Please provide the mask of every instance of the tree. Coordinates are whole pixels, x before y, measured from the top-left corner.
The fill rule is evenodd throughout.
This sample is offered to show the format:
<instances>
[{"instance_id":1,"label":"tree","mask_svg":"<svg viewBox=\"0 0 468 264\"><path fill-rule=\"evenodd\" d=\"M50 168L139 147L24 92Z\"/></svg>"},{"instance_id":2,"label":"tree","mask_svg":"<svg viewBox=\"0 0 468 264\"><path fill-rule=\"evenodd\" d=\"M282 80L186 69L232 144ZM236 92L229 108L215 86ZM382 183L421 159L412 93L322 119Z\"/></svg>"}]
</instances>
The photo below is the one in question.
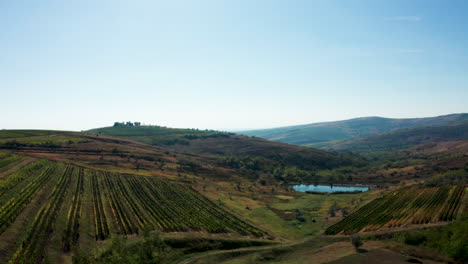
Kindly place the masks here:
<instances>
[{"instance_id":1,"label":"tree","mask_svg":"<svg viewBox=\"0 0 468 264\"><path fill-rule=\"evenodd\" d=\"M348 208L342 208L341 210L343 218L344 217L345 217L349 215L349 213Z\"/></svg>"},{"instance_id":2,"label":"tree","mask_svg":"<svg viewBox=\"0 0 468 264\"><path fill-rule=\"evenodd\" d=\"M358 234L355 234L351 235L351 242L352 244L355 248L358 253L359 250L359 246L360 248L363 244L363 241L362 243L360 236Z\"/></svg>"},{"instance_id":3,"label":"tree","mask_svg":"<svg viewBox=\"0 0 468 264\"><path fill-rule=\"evenodd\" d=\"M143 240L138 245L138 250L136 256L136 263L149 264L158 264L163 262L163 256L164 243L161 239L158 232L151 232L151 227L144 226L143 231Z\"/></svg>"},{"instance_id":4,"label":"tree","mask_svg":"<svg viewBox=\"0 0 468 264\"><path fill-rule=\"evenodd\" d=\"M330 213L328 214L332 217L335 217L336 215L337 206L336 201L329 207L328 212Z\"/></svg>"}]
</instances>

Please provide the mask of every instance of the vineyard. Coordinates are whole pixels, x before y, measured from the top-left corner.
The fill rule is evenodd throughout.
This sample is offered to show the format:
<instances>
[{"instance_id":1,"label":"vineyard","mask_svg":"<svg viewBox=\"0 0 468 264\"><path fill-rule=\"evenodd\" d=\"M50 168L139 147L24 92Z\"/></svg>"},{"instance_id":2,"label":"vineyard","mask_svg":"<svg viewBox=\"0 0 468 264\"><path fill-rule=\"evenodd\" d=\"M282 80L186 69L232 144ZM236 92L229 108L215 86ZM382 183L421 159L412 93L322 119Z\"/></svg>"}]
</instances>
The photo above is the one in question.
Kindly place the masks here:
<instances>
[{"instance_id":1,"label":"vineyard","mask_svg":"<svg viewBox=\"0 0 468 264\"><path fill-rule=\"evenodd\" d=\"M405 188L388 193L376 199L365 205L347 217L326 229L325 233L331 235L342 233L347 234L360 232L375 231L380 229L389 228L404 227L409 225L426 224L447 221L451 221L464 212L468 210L468 204L462 200L465 198L466 186L459 185L459 186L425 187L417 187Z\"/></svg>"},{"instance_id":2,"label":"vineyard","mask_svg":"<svg viewBox=\"0 0 468 264\"><path fill-rule=\"evenodd\" d=\"M253 237L261 237L265 235L263 231L240 219L203 196L189 186L153 177L119 174L87 169L61 163L42 160L35 160L15 170L0 181L0 239L4 236L12 237L9 247L0 248L0 262L9 260L9 263L40 263L46 259L49 245L60 245L58 250L64 253L69 252L80 246L80 242L84 238L96 241L105 240L116 235L140 234L144 228L167 232L233 233ZM0 166L7 166L24 158L18 155L0 153ZM33 215L27 222L21 220L23 214ZM18 230L22 224L25 229Z\"/></svg>"},{"instance_id":3,"label":"vineyard","mask_svg":"<svg viewBox=\"0 0 468 264\"><path fill-rule=\"evenodd\" d=\"M7 171L9 169L10 169L15 166L22 161L24 157L19 155L14 155L6 153L2 153L4 154L0 155L0 173Z\"/></svg>"}]
</instances>

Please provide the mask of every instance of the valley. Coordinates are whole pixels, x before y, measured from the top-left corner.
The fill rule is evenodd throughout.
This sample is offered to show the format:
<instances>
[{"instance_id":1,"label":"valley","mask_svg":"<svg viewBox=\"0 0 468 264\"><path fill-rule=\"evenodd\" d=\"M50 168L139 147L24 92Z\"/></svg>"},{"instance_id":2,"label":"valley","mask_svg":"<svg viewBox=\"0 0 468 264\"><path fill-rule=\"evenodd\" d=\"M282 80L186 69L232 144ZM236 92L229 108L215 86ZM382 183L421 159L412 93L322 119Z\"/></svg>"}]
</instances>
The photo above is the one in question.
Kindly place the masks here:
<instances>
[{"instance_id":1,"label":"valley","mask_svg":"<svg viewBox=\"0 0 468 264\"><path fill-rule=\"evenodd\" d=\"M436 256L410 248L404 253L395 250L394 245L400 243L407 231L423 228L443 228L447 223L465 218L468 208L468 198L465 177L468 161L463 151L422 152L420 148L397 152L354 154L331 152L221 132L166 128L154 126L119 126L80 132L28 130L0 130L0 225L0 263L41 263L45 261L56 263L107 263L117 256L131 262L145 255L137 249L145 242L159 252L155 258L161 263L307 263L307 259L316 259L317 263L329 263L354 254L347 243L349 234L359 233L366 241L364 246L377 257L384 252L398 258L407 254L438 262L448 256L442 252ZM363 192L341 192L326 194L313 191L306 193L296 192L292 186L300 183L330 185L372 185L371 190ZM340 258L325 256L324 248L336 248ZM290 254L297 255L299 262L291 262Z\"/></svg>"}]
</instances>

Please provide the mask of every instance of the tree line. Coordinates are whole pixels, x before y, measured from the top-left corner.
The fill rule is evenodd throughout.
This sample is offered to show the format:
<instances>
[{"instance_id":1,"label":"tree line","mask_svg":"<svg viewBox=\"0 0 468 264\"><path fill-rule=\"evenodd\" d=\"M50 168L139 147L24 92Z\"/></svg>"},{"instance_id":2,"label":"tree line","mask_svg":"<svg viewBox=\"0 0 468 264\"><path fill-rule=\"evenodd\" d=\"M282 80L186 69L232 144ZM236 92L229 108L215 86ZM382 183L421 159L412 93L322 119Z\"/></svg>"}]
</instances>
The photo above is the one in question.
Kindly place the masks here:
<instances>
[{"instance_id":1,"label":"tree line","mask_svg":"<svg viewBox=\"0 0 468 264\"><path fill-rule=\"evenodd\" d=\"M113 127L135 127L133 126L137 127L141 126L141 122L132 122L129 121L125 122L114 122L114 123Z\"/></svg>"}]
</instances>

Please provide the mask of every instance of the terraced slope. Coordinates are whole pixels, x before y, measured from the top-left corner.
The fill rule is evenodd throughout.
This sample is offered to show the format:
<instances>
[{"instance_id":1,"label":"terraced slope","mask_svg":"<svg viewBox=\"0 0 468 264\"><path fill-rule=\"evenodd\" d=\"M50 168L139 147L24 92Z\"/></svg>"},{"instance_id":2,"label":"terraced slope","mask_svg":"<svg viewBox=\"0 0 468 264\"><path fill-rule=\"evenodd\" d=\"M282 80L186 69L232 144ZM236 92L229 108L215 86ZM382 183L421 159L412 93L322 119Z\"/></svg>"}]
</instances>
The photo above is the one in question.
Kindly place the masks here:
<instances>
[{"instance_id":1,"label":"terraced slope","mask_svg":"<svg viewBox=\"0 0 468 264\"><path fill-rule=\"evenodd\" d=\"M468 201L466 193L468 190L465 185L446 185L448 186L426 188L418 187L406 188L394 191L374 200L362 207L352 214L326 229L325 233L330 235L342 233L349 234L360 232L374 231L389 228L403 227L411 225L425 224L451 221L455 219L463 213L468 213Z\"/></svg>"}]
</instances>

